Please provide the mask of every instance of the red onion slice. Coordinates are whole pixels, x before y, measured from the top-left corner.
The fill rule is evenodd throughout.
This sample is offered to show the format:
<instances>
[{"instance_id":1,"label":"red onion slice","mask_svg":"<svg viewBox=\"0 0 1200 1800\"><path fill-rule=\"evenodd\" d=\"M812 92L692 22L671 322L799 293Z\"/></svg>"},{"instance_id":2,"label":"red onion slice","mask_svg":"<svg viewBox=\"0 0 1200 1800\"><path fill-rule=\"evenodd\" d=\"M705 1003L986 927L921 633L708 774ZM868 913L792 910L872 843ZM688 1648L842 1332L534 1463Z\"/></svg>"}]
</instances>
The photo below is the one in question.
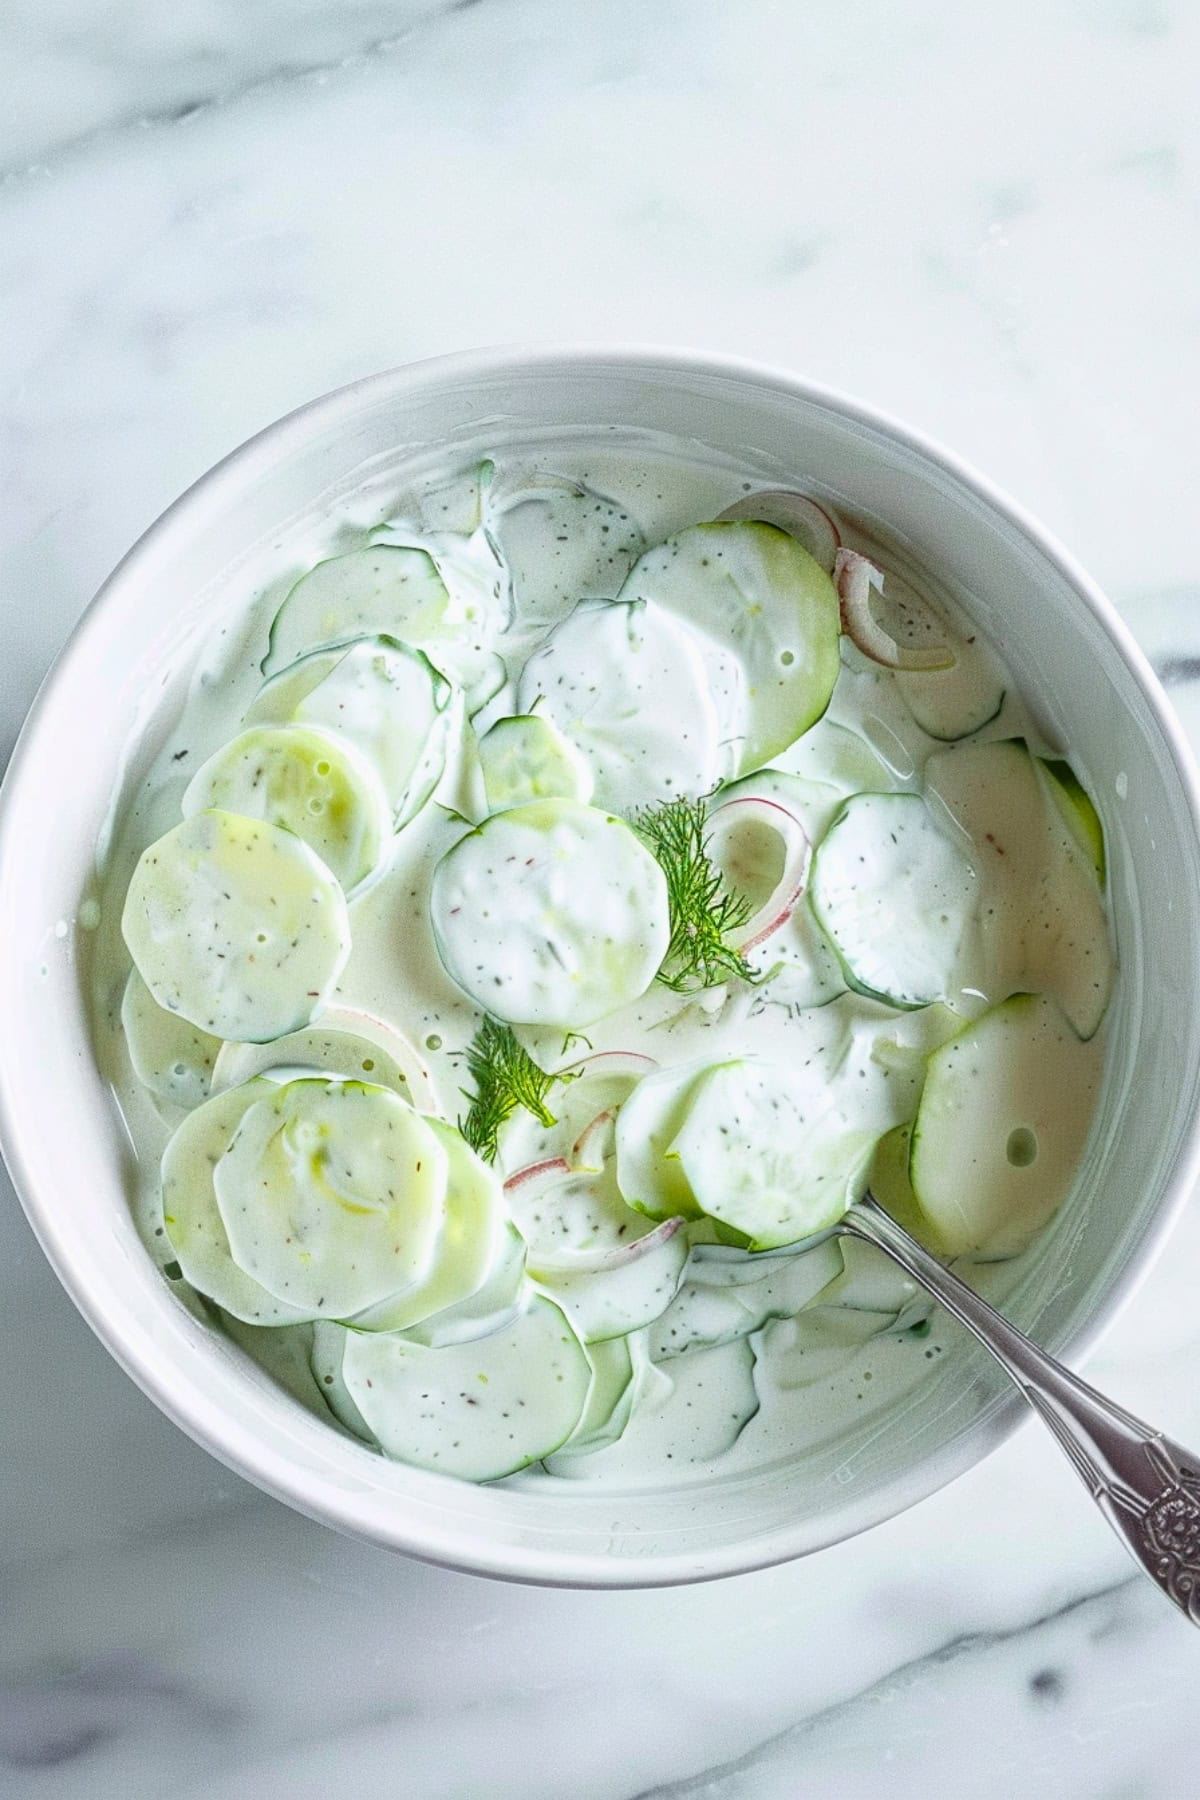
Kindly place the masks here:
<instances>
[{"instance_id":1,"label":"red onion slice","mask_svg":"<svg viewBox=\"0 0 1200 1800\"><path fill-rule=\"evenodd\" d=\"M836 554L833 572L838 594L843 631L867 657L886 668L907 671L934 671L952 668L957 660L948 642L938 640L941 622L931 608L897 576L886 572L861 553L841 547ZM883 597L886 582L890 616L901 636L893 635L880 620L872 604L872 591Z\"/></svg>"},{"instance_id":2,"label":"red onion slice","mask_svg":"<svg viewBox=\"0 0 1200 1800\"><path fill-rule=\"evenodd\" d=\"M615 1144L615 1131L616 1109L610 1106L601 1112L586 1125L573 1144L569 1159L572 1169L581 1172L598 1172L603 1169L606 1159L612 1154Z\"/></svg>"},{"instance_id":3,"label":"red onion slice","mask_svg":"<svg viewBox=\"0 0 1200 1800\"><path fill-rule=\"evenodd\" d=\"M569 1162L560 1156L535 1162L515 1172L503 1182L503 1191L508 1194L519 1188L524 1190L523 1197L527 1197L542 1188L548 1189L557 1185L574 1172Z\"/></svg>"},{"instance_id":4,"label":"red onion slice","mask_svg":"<svg viewBox=\"0 0 1200 1800\"><path fill-rule=\"evenodd\" d=\"M719 514L717 522L751 521L770 524L788 533L827 571L832 572L836 555L841 544L841 534L833 518L816 502L804 495L784 490L765 490L744 497Z\"/></svg>"},{"instance_id":5,"label":"red onion slice","mask_svg":"<svg viewBox=\"0 0 1200 1800\"><path fill-rule=\"evenodd\" d=\"M730 947L743 953L753 949L786 924L805 889L811 854L810 841L798 818L775 800L745 795L718 807L711 815L709 849L714 861L727 873L731 886L744 892L746 883L739 883L730 847L733 832L750 824L765 827L782 841L782 868L772 888L747 921L728 937Z\"/></svg>"},{"instance_id":6,"label":"red onion slice","mask_svg":"<svg viewBox=\"0 0 1200 1800\"><path fill-rule=\"evenodd\" d=\"M540 1273L579 1274L605 1273L627 1266L653 1252L676 1236L686 1223L680 1216L665 1220L641 1237L603 1250L589 1251L553 1251L531 1257L530 1268Z\"/></svg>"}]
</instances>

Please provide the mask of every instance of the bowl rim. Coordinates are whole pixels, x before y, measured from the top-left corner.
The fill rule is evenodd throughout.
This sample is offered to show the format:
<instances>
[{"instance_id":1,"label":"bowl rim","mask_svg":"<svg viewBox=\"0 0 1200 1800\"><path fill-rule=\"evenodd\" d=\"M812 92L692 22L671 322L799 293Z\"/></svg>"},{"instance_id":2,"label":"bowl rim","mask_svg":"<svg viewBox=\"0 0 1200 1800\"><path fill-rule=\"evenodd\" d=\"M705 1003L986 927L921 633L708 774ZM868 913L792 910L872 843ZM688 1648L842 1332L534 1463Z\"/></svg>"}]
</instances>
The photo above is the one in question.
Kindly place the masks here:
<instances>
[{"instance_id":1,"label":"bowl rim","mask_svg":"<svg viewBox=\"0 0 1200 1800\"><path fill-rule=\"evenodd\" d=\"M121 1325L89 1289L86 1251L57 1229L52 1205L37 1190L12 1089L12 1037L0 1039L0 1145L19 1200L46 1257L80 1313L115 1360L170 1419L232 1471L305 1515L364 1540L449 1569L547 1586L626 1589L684 1584L767 1568L814 1553L901 1514L947 1485L995 1451L1028 1415L1015 1389L950 1442L876 1495L832 1515L830 1533L814 1544L800 1527L782 1527L746 1543L632 1559L561 1550L552 1542L516 1547L441 1528L407 1521L400 1501L385 1515L357 1507L357 1494L263 1447L244 1426L232 1426L194 1380L182 1385L129 1343ZM1200 843L1200 779L1185 733L1145 656L1110 601L1069 552L1024 507L958 455L884 410L770 364L709 351L648 343L496 344L427 358L368 375L306 402L245 440L194 481L137 539L90 601L43 679L14 746L0 791L0 868L13 853L13 796L34 776L42 721L61 675L89 658L92 641L104 632L106 602L113 591L137 580L164 540L203 509L219 511L227 498L281 451L350 419L363 406L406 391L548 369L618 368L622 373L655 372L763 388L875 432L939 471L1006 523L1054 568L1103 628L1133 676L1169 751L1195 836ZM1193 1113L1181 1136L1167 1190L1104 1301L1058 1351L1062 1360L1075 1364L1091 1352L1131 1300L1174 1226L1200 1168L1200 1113Z\"/></svg>"}]
</instances>

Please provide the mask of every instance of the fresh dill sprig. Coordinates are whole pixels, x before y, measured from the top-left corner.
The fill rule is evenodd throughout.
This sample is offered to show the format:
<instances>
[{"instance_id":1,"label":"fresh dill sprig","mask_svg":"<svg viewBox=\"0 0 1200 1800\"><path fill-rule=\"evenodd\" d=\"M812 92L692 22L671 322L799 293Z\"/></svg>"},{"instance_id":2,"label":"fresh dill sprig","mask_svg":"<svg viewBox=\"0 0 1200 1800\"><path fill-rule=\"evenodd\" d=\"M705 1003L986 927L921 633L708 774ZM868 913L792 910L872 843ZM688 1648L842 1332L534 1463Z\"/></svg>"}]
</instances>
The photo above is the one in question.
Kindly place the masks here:
<instances>
[{"instance_id":1,"label":"fresh dill sprig","mask_svg":"<svg viewBox=\"0 0 1200 1800\"><path fill-rule=\"evenodd\" d=\"M466 1053L466 1068L474 1088L461 1090L469 1103L468 1112L458 1120L458 1129L466 1141L485 1161L494 1162L498 1149L498 1132L505 1122L520 1106L526 1109L546 1128L558 1122L545 1103L547 1095L560 1076L546 1073L536 1064L516 1038L510 1026L485 1015Z\"/></svg>"},{"instance_id":2,"label":"fresh dill sprig","mask_svg":"<svg viewBox=\"0 0 1200 1800\"><path fill-rule=\"evenodd\" d=\"M747 922L753 910L749 898L728 888L723 876L710 857L706 800L679 797L632 814L631 823L661 866L666 880L671 931L668 951L656 979L676 992L687 992L718 985L732 977L754 982L755 973L742 955L727 944L727 935Z\"/></svg>"}]
</instances>

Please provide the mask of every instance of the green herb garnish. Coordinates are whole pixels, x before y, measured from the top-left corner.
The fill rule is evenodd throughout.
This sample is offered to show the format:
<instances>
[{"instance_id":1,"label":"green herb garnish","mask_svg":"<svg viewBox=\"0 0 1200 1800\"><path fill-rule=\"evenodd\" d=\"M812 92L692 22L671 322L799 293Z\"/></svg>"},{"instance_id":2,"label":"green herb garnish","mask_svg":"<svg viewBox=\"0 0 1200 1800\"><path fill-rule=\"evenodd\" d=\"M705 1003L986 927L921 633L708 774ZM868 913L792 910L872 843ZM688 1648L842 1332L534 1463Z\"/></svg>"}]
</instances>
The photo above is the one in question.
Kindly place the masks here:
<instances>
[{"instance_id":1,"label":"green herb garnish","mask_svg":"<svg viewBox=\"0 0 1200 1800\"><path fill-rule=\"evenodd\" d=\"M564 1077L544 1072L516 1039L511 1027L485 1015L466 1053L466 1066L474 1090L462 1089L469 1106L466 1116L458 1120L458 1129L465 1140L485 1161L494 1162L498 1149L498 1133L503 1124L519 1107L527 1110L547 1129L558 1122L545 1103L551 1087Z\"/></svg>"},{"instance_id":2,"label":"green herb garnish","mask_svg":"<svg viewBox=\"0 0 1200 1800\"><path fill-rule=\"evenodd\" d=\"M718 985L733 976L753 983L758 977L742 955L727 944L727 935L747 922L752 910L750 899L729 889L708 853L708 817L705 799L676 798L655 807L645 808L632 815L631 823L661 866L666 879L671 932L668 950L656 979L675 992L687 992Z\"/></svg>"}]
</instances>

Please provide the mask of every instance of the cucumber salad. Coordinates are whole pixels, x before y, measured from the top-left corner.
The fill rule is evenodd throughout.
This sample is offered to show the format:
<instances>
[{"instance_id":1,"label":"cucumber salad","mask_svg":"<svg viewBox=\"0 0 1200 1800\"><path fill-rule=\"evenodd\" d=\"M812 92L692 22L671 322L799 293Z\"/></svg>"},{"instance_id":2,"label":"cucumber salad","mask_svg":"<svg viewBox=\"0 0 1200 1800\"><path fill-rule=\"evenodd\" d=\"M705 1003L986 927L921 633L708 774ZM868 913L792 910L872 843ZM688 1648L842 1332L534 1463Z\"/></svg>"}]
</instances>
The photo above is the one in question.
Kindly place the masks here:
<instances>
[{"instance_id":1,"label":"cucumber salad","mask_svg":"<svg viewBox=\"0 0 1200 1800\"><path fill-rule=\"evenodd\" d=\"M113 811L90 971L98 1051L135 1149L134 1202L144 1241L183 1303L230 1335L303 1404L377 1454L467 1480L661 1485L751 1468L831 1440L848 1416L897 1405L938 1367L942 1318L883 1255L832 1230L867 1186L931 1249L982 1282L1015 1268L1076 1183L1104 1070L1104 1022L1115 980L1103 828L1080 772L1040 732L1009 671L933 573L810 480L772 481L701 452L644 443L531 451L434 472L273 549L264 574L234 570L181 698Z\"/></svg>"}]
</instances>

